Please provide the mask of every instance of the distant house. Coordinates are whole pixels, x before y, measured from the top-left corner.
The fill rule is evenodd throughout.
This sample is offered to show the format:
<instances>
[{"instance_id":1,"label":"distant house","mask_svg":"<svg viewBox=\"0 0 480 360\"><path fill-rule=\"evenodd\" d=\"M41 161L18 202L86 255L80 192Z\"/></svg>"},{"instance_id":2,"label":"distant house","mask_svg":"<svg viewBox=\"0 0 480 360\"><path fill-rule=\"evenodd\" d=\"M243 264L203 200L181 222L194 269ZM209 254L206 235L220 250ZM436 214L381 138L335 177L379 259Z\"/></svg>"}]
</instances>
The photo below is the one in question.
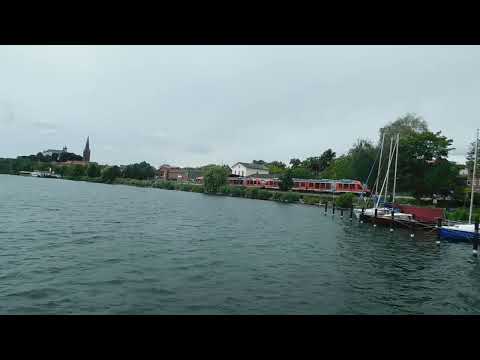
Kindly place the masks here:
<instances>
[{"instance_id":1,"label":"distant house","mask_svg":"<svg viewBox=\"0 0 480 360\"><path fill-rule=\"evenodd\" d=\"M458 170L459 168L459 174L457 174L461 177L468 177L468 170L466 166L467 165L461 164L457 164Z\"/></svg>"},{"instance_id":2,"label":"distant house","mask_svg":"<svg viewBox=\"0 0 480 360\"><path fill-rule=\"evenodd\" d=\"M198 168L188 167L184 167L183 170L188 180L193 181L202 175L202 169Z\"/></svg>"},{"instance_id":3,"label":"distant house","mask_svg":"<svg viewBox=\"0 0 480 360\"><path fill-rule=\"evenodd\" d=\"M169 166L171 165L164 164L159 167L158 172L158 176L160 179L172 181L183 181L187 180L187 175L185 171L179 167Z\"/></svg>"},{"instance_id":4,"label":"distant house","mask_svg":"<svg viewBox=\"0 0 480 360\"><path fill-rule=\"evenodd\" d=\"M249 163L239 162L232 166L232 174L243 176L248 176L256 174L256 175L267 174L269 173L268 168L267 169L264 165Z\"/></svg>"}]
</instances>

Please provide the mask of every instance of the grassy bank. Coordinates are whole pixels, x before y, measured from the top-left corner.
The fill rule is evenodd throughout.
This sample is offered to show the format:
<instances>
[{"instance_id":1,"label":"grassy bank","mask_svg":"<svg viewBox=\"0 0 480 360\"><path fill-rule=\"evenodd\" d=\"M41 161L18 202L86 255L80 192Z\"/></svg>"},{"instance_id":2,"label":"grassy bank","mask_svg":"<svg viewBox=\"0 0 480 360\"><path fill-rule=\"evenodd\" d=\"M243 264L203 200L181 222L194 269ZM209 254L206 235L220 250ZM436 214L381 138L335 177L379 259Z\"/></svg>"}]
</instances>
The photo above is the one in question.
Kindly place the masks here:
<instances>
[{"instance_id":1,"label":"grassy bank","mask_svg":"<svg viewBox=\"0 0 480 360\"><path fill-rule=\"evenodd\" d=\"M365 205L357 196L353 196L318 194L310 194L288 191L270 190L251 188L224 186L214 195L218 195L263 200L267 200L288 203L299 203L312 206L323 206L326 202L330 208L334 199L337 207L349 208L352 204L355 207L361 207ZM124 185L142 187L155 188L200 193L206 193L203 185L192 183L181 183L159 180L142 180L123 178L117 178L112 181L105 180L99 177L94 178L85 176L83 177L65 177L65 179L77 181L83 181L99 183ZM436 207L449 208L453 209L447 212L447 218L454 220L468 220L468 209L457 208L456 204L446 201L438 201ZM404 197L396 199L396 203L427 207L435 207L430 201L424 201ZM480 208L474 213L480 216Z\"/></svg>"},{"instance_id":2,"label":"grassy bank","mask_svg":"<svg viewBox=\"0 0 480 360\"><path fill-rule=\"evenodd\" d=\"M356 197L352 196L345 197L320 194L306 194L289 191L281 191L239 187L223 186L213 195L218 195L263 200L267 200L288 203L299 203L314 206L323 206L326 202L331 206L333 198L335 198L336 207L350 207L351 204L355 205ZM123 178L117 178L112 181L105 180L99 177L95 178L89 177L67 177L63 179L75 181L81 181L110 184L124 185L140 187L144 187L200 193L206 193L203 185L191 183L180 183L158 180L142 180Z\"/></svg>"}]
</instances>

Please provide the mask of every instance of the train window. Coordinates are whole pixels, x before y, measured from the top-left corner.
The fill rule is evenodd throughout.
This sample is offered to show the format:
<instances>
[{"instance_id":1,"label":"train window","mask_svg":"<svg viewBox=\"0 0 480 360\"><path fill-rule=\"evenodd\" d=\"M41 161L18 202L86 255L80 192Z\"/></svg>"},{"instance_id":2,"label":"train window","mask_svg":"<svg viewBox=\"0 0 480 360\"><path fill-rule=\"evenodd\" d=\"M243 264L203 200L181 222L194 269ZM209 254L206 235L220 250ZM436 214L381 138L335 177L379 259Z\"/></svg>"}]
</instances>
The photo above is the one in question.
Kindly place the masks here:
<instances>
[{"instance_id":1,"label":"train window","mask_svg":"<svg viewBox=\"0 0 480 360\"><path fill-rule=\"evenodd\" d=\"M309 183L309 187L314 187L314 183Z\"/></svg>"},{"instance_id":2,"label":"train window","mask_svg":"<svg viewBox=\"0 0 480 360\"><path fill-rule=\"evenodd\" d=\"M326 183L328 184L325 184L327 189L330 189L331 188L331 184L330 183Z\"/></svg>"},{"instance_id":3,"label":"train window","mask_svg":"<svg viewBox=\"0 0 480 360\"><path fill-rule=\"evenodd\" d=\"M355 187L355 185L354 184L350 184L350 189L354 189Z\"/></svg>"},{"instance_id":4,"label":"train window","mask_svg":"<svg viewBox=\"0 0 480 360\"><path fill-rule=\"evenodd\" d=\"M319 189L319 185L321 185L319 183L315 183L315 189Z\"/></svg>"}]
</instances>

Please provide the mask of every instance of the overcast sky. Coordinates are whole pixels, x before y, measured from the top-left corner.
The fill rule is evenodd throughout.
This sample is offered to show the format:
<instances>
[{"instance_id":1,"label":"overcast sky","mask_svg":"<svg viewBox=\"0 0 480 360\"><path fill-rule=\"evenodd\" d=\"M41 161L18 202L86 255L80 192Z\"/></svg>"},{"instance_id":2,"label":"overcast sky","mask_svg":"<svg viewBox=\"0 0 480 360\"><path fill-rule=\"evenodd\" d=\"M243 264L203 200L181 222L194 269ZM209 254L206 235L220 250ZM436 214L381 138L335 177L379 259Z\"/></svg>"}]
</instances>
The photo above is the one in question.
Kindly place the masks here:
<instances>
[{"instance_id":1,"label":"overcast sky","mask_svg":"<svg viewBox=\"0 0 480 360\"><path fill-rule=\"evenodd\" d=\"M66 145L70 151L81 154L87 137L90 136L91 160L104 164L126 164L145 160L156 167L164 163L183 166L196 166L211 163L232 163L256 159L288 161L292 157L302 158L319 155L329 147L341 155L360 137L377 140L379 128L409 111L424 117L433 131L441 131L453 140L456 148L450 159L463 162L468 143L475 139L475 129L480 126L480 46L0 46L0 157L13 157L35 153L49 148L60 149Z\"/></svg>"}]
</instances>

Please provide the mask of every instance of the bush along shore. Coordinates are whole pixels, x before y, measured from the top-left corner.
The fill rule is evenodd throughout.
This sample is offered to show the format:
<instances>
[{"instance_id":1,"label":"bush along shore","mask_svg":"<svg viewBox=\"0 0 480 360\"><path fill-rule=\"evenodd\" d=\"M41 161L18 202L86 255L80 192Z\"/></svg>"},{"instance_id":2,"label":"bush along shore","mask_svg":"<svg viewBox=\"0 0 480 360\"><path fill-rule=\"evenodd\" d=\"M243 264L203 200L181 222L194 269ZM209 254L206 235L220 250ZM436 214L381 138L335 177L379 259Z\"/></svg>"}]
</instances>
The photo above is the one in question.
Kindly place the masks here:
<instances>
[{"instance_id":1,"label":"bush along shore","mask_svg":"<svg viewBox=\"0 0 480 360\"><path fill-rule=\"evenodd\" d=\"M331 204L333 199L332 195L299 193L291 191L282 191L268 190L256 188L249 188L225 185L220 187L216 192L207 192L202 184L188 183L182 183L160 180L143 180L124 178L116 178L112 180L104 179L100 177L71 177L65 176L64 180L82 181L118 185L124 185L148 188L155 188L167 190L173 190L207 194L208 195L238 197L250 199L265 200L275 201L285 203L295 203L313 206L322 206L326 203ZM349 208L353 205L357 205L358 199L355 195L351 194L335 195L335 205L339 208Z\"/></svg>"}]
</instances>

